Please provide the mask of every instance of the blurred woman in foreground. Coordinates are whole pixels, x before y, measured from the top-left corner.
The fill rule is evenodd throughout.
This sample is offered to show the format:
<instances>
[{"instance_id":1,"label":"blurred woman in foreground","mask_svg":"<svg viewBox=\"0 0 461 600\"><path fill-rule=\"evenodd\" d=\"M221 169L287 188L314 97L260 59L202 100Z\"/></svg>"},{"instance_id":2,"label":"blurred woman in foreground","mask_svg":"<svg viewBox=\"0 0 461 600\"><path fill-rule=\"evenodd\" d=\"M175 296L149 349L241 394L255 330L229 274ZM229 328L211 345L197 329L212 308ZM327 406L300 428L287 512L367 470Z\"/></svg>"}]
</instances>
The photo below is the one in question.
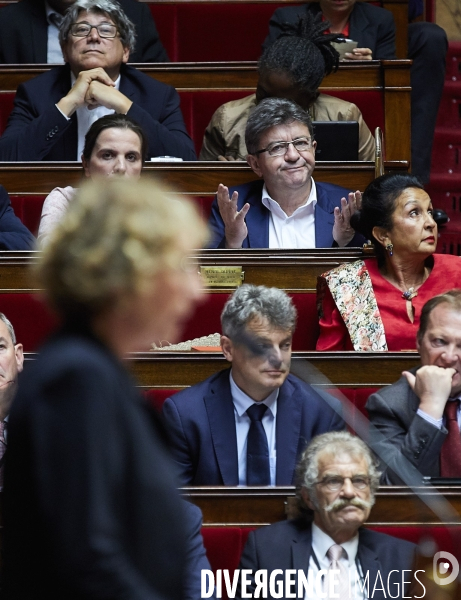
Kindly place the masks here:
<instances>
[{"instance_id":1,"label":"blurred woman in foreground","mask_svg":"<svg viewBox=\"0 0 461 600\"><path fill-rule=\"evenodd\" d=\"M117 177L139 179L147 153L148 144L147 139L141 127L124 114L111 114L100 118L92 124L85 137L85 143L82 155L82 162L85 178L97 178ZM47 244L50 234L63 217L70 202L74 199L77 189L70 186L54 188L46 198L43 205L38 234L39 245L43 247Z\"/></svg>"},{"instance_id":2,"label":"blurred woman in foreground","mask_svg":"<svg viewBox=\"0 0 461 600\"><path fill-rule=\"evenodd\" d=\"M122 361L127 352L146 350L154 339L177 338L182 321L188 317L200 294L197 269L187 269L187 253L205 243L205 228L192 205L168 194L153 181L133 182L117 180L84 184L59 226L55 230L37 268L37 277L49 301L62 319L62 327L42 349L37 359L29 364L10 414L8 456L5 469L4 513L5 587L3 599L16 600L45 598L49 600L98 599L180 599L184 558L182 512L172 476L172 468L156 421L149 417Z\"/></svg>"},{"instance_id":3,"label":"blurred woman in foreground","mask_svg":"<svg viewBox=\"0 0 461 600\"><path fill-rule=\"evenodd\" d=\"M317 344L317 350L395 351L416 349L416 339L422 307L432 297L453 288L461 287L461 261L458 256L435 254L437 242L437 226L432 215L432 201L417 178L408 174L390 174L381 176L370 183L363 194L362 209L351 218L351 226L374 243L376 257L342 265L324 274L319 278L318 297L320 320L320 334Z\"/></svg>"}]
</instances>

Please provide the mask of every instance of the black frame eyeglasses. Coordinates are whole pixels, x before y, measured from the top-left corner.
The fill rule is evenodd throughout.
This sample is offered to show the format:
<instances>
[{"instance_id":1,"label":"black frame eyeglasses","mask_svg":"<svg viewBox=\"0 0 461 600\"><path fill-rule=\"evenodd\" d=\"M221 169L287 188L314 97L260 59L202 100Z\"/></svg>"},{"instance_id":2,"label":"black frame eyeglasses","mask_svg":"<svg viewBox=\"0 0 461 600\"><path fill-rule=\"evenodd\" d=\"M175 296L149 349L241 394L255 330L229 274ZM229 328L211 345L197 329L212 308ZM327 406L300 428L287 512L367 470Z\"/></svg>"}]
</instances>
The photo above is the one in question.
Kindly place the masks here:
<instances>
[{"instance_id":1,"label":"black frame eyeglasses","mask_svg":"<svg viewBox=\"0 0 461 600\"><path fill-rule=\"evenodd\" d=\"M71 24L70 32L72 36L81 38L88 37L93 29L96 29L100 37L109 39L117 37L118 30L117 26L113 24L109 23L101 23L96 26L86 22L79 22Z\"/></svg>"},{"instance_id":2,"label":"black frame eyeglasses","mask_svg":"<svg viewBox=\"0 0 461 600\"><path fill-rule=\"evenodd\" d=\"M265 148L257 151L253 154L257 155L266 152L271 156L279 156L284 155L287 151L290 144L292 144L297 151L301 152L309 150L312 148L312 138L301 137L294 140L288 141L284 141L274 142L270 144Z\"/></svg>"}]
</instances>

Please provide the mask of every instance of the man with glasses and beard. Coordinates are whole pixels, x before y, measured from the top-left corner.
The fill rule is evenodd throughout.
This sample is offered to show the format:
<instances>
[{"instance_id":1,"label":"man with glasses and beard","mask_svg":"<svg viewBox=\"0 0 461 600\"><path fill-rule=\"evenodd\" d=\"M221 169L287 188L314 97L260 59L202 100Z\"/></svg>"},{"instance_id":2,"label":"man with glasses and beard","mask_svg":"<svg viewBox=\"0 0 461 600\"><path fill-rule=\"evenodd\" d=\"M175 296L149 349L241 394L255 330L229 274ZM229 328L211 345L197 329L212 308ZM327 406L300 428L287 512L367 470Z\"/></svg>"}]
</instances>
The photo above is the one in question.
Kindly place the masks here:
<instances>
[{"instance_id":1,"label":"man with glasses and beard","mask_svg":"<svg viewBox=\"0 0 461 600\"><path fill-rule=\"evenodd\" d=\"M363 441L347 432L329 432L314 438L303 454L297 468L297 497L301 515L298 519L280 522L251 532L241 558L239 568L251 570L249 590L253 593L257 584L253 573L266 569L268 580L276 569L282 570L275 576L278 584L285 586L283 598L295 597L314 598L322 597L323 591L327 592L331 580L336 582L333 597L361 599L371 597L376 599L390 597L388 590L395 596L398 583L402 594L397 597L407 597L408 589L404 582L410 582L415 547L412 543L363 528L372 508L379 481L379 474L371 453ZM309 583L305 596L300 596L298 590L300 572L304 573ZM291 595L286 585L286 572L291 568L297 572L292 578ZM308 508L314 513L313 522L306 513ZM236 597L245 597L240 591Z\"/></svg>"}]
</instances>

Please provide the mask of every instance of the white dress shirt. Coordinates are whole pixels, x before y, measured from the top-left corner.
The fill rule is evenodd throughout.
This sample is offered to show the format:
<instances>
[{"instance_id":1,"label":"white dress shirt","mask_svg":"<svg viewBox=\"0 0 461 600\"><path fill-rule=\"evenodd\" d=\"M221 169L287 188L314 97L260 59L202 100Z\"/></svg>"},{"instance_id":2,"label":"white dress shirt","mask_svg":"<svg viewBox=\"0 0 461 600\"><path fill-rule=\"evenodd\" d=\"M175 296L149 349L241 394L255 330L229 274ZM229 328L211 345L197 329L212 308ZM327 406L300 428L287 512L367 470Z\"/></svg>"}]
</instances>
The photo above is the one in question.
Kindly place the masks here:
<instances>
[{"instance_id":1,"label":"white dress shirt","mask_svg":"<svg viewBox=\"0 0 461 600\"><path fill-rule=\"evenodd\" d=\"M94 109L90 110L86 104L76 110L78 129L78 144L76 160L80 161L84 146L85 140L85 136L92 124L100 118L106 115L115 113L115 110L100 106ZM115 89L119 90L121 77L120 74L115 82ZM76 81L76 77L71 72L71 87L73 87ZM71 119L63 113L57 105L55 106L67 120Z\"/></svg>"},{"instance_id":2,"label":"white dress shirt","mask_svg":"<svg viewBox=\"0 0 461 600\"><path fill-rule=\"evenodd\" d=\"M234 412L236 428L238 459L239 486L246 486L247 450L247 438L251 422L246 410L256 402L238 387L233 378L231 369L230 376L230 385L232 398L234 406ZM266 433L268 443L270 467L270 477L271 485L275 486L276 466L276 439L275 441L276 427L277 401L279 389L276 389L261 403L269 406L262 419L263 427Z\"/></svg>"},{"instance_id":3,"label":"white dress shirt","mask_svg":"<svg viewBox=\"0 0 461 600\"><path fill-rule=\"evenodd\" d=\"M298 248L303 249L316 247L315 240L315 206L317 202L316 186L312 177L311 180L311 190L309 196L304 204L296 209L292 215L288 216L277 202L270 197L265 184L263 187L262 196L262 204L270 211L269 232L269 248L274 248L289 249Z\"/></svg>"},{"instance_id":4,"label":"white dress shirt","mask_svg":"<svg viewBox=\"0 0 461 600\"><path fill-rule=\"evenodd\" d=\"M426 413L418 408L417 410L417 414L430 423L439 429L441 429L445 424L445 418L436 419ZM461 402L458 408L457 417L458 425L461 431ZM458 400L460 398L448 398L447 402Z\"/></svg>"},{"instance_id":5,"label":"white dress shirt","mask_svg":"<svg viewBox=\"0 0 461 600\"><path fill-rule=\"evenodd\" d=\"M92 124L100 118L106 115L115 113L115 110L100 106L94 109L90 110L86 104L76 110L78 126L78 147L76 160L80 161L84 146L85 136ZM119 90L121 77L120 74L115 82L115 89ZM72 87L75 83L76 79L72 72L71 77Z\"/></svg>"},{"instance_id":6,"label":"white dress shirt","mask_svg":"<svg viewBox=\"0 0 461 600\"><path fill-rule=\"evenodd\" d=\"M324 532L314 523L312 525L312 552L309 563L308 572L308 589L305 595L305 600L318 600L318 596L315 584L315 580L320 569L329 571L330 560L327 556L328 549L336 543L329 535ZM339 559L349 571L350 591L350 597L359 600L364 600L366 596L362 592L359 583L361 580L362 570L356 559L357 555L359 539L357 534L355 537L341 544L347 555L347 559L344 555ZM338 593L337 586L335 592ZM323 591L322 587L319 591ZM309 592L313 591L313 595Z\"/></svg>"},{"instance_id":7,"label":"white dress shirt","mask_svg":"<svg viewBox=\"0 0 461 600\"><path fill-rule=\"evenodd\" d=\"M58 19L62 19L64 17L51 8L47 1L45 3L46 15L48 24L47 41L47 63L63 64L64 62L61 47L59 41L59 29L53 21L51 15L56 14Z\"/></svg>"}]
</instances>

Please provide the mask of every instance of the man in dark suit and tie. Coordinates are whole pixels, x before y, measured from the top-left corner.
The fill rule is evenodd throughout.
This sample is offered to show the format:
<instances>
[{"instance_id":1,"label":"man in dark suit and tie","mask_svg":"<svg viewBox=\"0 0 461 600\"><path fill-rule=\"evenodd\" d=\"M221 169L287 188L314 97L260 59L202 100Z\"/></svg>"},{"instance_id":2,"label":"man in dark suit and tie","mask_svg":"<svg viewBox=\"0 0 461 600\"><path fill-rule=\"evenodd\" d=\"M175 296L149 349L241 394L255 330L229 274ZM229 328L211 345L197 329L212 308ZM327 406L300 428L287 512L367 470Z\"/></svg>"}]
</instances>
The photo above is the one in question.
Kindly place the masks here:
<instances>
[{"instance_id":1,"label":"man in dark suit and tie","mask_svg":"<svg viewBox=\"0 0 461 600\"><path fill-rule=\"evenodd\" d=\"M296 310L287 294L279 289L261 286L243 285L228 300L221 316L222 330L221 345L224 356L231 364L231 369L219 372L206 380L167 399L163 408L164 418L171 437L173 455L179 467L180 482L184 485L293 485L296 462L307 444L314 436L332 430L344 429L339 401L313 388L289 373L291 357L291 344L296 322Z\"/></svg>"},{"instance_id":2,"label":"man in dark suit and tie","mask_svg":"<svg viewBox=\"0 0 461 600\"><path fill-rule=\"evenodd\" d=\"M379 474L370 451L362 440L346 432L329 432L315 438L304 452L297 468L297 497L301 516L297 519L280 522L251 532L241 558L239 568L251 570L250 582L245 591L253 596L257 583L254 572L262 569L268 580L274 576L275 582L270 589L283 588L282 598L296 597L316 600L321 597L382 599L392 597L417 597L424 592L424 588L415 596L407 595L414 555L415 544L363 528L374 502L374 495L379 483ZM286 576L291 568L292 585L289 590ZM301 595L298 585L302 582L307 593ZM246 597L241 587L236 597ZM306 509L312 509L314 516L312 521ZM268 598L276 597L269 590Z\"/></svg>"},{"instance_id":3,"label":"man in dark suit and tie","mask_svg":"<svg viewBox=\"0 0 461 600\"><path fill-rule=\"evenodd\" d=\"M65 161L80 160L85 135L92 123L102 116L115 113L126 114L141 126L149 140L148 157L173 156L188 160L195 160L194 146L186 130L181 111L179 97L174 88L153 79L126 64L135 41L135 28L115 0L77 0L68 10L60 27L60 44L66 63L20 85L16 94L14 106L5 131L0 140L0 161Z\"/></svg>"},{"instance_id":4,"label":"man in dark suit and tie","mask_svg":"<svg viewBox=\"0 0 461 600\"><path fill-rule=\"evenodd\" d=\"M417 346L421 359L421 368L404 372L398 382L371 395L366 406L370 420L375 428L372 432L371 445L386 461L382 477L382 483L398 485L412 466L425 476L461 477L460 397L461 393L461 290L451 290L428 301L423 307L417 339ZM402 456L409 462L403 463Z\"/></svg>"},{"instance_id":5,"label":"man in dark suit and tie","mask_svg":"<svg viewBox=\"0 0 461 600\"><path fill-rule=\"evenodd\" d=\"M350 227L350 215L354 213L360 200L360 192L350 193L347 189L331 184L315 182L312 176L315 166L315 145L313 128L309 113L292 101L272 96L261 101L250 114L245 131L245 142L248 153L247 161L260 180L229 189L220 183L209 222L212 233L211 248L308 248L342 246L362 246L366 240Z\"/></svg>"}]
</instances>

